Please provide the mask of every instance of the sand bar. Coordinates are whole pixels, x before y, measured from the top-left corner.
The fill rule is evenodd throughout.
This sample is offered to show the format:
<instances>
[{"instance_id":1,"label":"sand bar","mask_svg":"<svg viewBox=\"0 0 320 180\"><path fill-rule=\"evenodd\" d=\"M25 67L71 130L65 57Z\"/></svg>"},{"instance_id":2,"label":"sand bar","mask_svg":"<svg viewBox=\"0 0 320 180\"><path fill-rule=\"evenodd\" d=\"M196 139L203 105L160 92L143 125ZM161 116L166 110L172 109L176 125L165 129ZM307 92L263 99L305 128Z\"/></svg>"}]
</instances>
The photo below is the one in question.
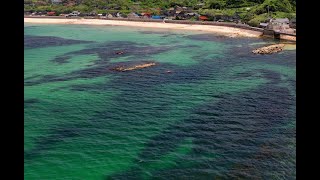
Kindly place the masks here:
<instances>
[{"instance_id":1,"label":"sand bar","mask_svg":"<svg viewBox=\"0 0 320 180\"><path fill-rule=\"evenodd\" d=\"M170 29L174 29L191 30L198 31L211 32L217 34L224 35L230 37L260 37L262 34L262 32L231 27L220 26L208 25L199 25L189 24L191 25L183 24L164 23L154 22L146 22L124 21L109 20L101 19L60 19L40 18L24 18L24 22L28 23L32 23L55 24L74 24L81 25L79 24L86 25L104 25L123 26L142 27L149 28Z\"/></svg>"}]
</instances>

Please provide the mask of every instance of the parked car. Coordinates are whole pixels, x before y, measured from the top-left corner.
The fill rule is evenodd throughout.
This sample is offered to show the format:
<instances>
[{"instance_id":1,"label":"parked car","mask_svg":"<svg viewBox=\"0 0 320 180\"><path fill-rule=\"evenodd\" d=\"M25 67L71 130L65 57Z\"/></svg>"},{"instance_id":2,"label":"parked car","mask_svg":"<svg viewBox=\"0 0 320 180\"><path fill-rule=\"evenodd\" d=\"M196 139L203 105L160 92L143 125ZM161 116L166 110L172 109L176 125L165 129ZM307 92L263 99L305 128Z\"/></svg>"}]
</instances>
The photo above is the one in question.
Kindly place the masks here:
<instances>
[{"instance_id":1,"label":"parked car","mask_svg":"<svg viewBox=\"0 0 320 180\"><path fill-rule=\"evenodd\" d=\"M79 16L80 12L76 11L73 11L73 12L65 16L68 17L75 17Z\"/></svg>"}]
</instances>

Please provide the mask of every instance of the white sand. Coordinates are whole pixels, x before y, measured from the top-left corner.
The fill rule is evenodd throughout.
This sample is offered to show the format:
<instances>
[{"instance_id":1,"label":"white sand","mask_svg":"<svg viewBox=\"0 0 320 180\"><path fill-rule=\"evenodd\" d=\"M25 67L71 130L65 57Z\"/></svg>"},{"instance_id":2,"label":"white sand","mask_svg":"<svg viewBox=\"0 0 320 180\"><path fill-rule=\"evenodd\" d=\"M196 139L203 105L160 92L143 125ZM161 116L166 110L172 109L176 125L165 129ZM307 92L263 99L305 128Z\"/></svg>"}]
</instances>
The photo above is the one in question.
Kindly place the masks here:
<instances>
[{"instance_id":1,"label":"white sand","mask_svg":"<svg viewBox=\"0 0 320 180\"><path fill-rule=\"evenodd\" d=\"M255 31L236 28L230 27L219 26L205 25L197 25L175 24L169 23L147 22L124 21L109 20L101 19L61 19L41 18L24 18L24 22L31 23L55 24L73 24L96 25L106 25L127 26L142 27L151 28L174 29L192 30L210 32L218 34L225 35L231 37L258 37L262 35L262 32Z\"/></svg>"}]
</instances>

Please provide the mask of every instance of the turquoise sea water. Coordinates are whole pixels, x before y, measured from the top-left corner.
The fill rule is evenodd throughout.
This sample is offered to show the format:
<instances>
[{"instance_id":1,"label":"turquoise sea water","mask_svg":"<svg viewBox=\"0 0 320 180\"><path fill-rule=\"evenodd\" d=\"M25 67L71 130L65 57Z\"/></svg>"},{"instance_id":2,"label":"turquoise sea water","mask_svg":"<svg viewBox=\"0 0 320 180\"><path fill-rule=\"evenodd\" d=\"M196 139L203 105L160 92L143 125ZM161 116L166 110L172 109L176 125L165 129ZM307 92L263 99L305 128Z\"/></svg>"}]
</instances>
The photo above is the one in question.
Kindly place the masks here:
<instances>
[{"instance_id":1,"label":"turquoise sea water","mask_svg":"<svg viewBox=\"0 0 320 180\"><path fill-rule=\"evenodd\" d=\"M253 55L250 51L265 44L275 43L271 40L254 38L229 38L197 32L106 26L53 25L25 24L24 94L25 98L24 117L24 153L25 179L73 179L220 179L295 179L296 171L296 144L295 140L296 128L295 118L296 98L296 50L288 50L272 55ZM147 62L156 62L155 66L139 70L124 72L116 72L111 69L118 66L130 66ZM115 53L123 50L121 56Z\"/></svg>"}]
</instances>

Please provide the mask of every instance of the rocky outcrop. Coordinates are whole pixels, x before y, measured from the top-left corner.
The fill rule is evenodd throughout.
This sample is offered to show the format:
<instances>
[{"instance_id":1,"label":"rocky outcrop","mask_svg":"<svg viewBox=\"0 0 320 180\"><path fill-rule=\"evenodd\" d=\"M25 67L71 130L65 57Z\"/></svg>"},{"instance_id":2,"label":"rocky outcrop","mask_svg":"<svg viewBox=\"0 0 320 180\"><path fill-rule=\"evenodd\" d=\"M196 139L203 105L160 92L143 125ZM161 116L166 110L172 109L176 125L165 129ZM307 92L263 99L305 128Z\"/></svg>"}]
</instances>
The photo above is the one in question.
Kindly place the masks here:
<instances>
[{"instance_id":1,"label":"rocky outcrop","mask_svg":"<svg viewBox=\"0 0 320 180\"><path fill-rule=\"evenodd\" d=\"M129 67L117 67L112 69L112 70L119 71L121 72L134 70L139 69L145 68L149 67L154 66L157 64L155 63L144 63L146 64L142 64Z\"/></svg>"},{"instance_id":2,"label":"rocky outcrop","mask_svg":"<svg viewBox=\"0 0 320 180\"><path fill-rule=\"evenodd\" d=\"M276 44L272 45L256 49L252 51L252 53L257 54L270 54L282 51L285 45L286 44Z\"/></svg>"}]
</instances>

